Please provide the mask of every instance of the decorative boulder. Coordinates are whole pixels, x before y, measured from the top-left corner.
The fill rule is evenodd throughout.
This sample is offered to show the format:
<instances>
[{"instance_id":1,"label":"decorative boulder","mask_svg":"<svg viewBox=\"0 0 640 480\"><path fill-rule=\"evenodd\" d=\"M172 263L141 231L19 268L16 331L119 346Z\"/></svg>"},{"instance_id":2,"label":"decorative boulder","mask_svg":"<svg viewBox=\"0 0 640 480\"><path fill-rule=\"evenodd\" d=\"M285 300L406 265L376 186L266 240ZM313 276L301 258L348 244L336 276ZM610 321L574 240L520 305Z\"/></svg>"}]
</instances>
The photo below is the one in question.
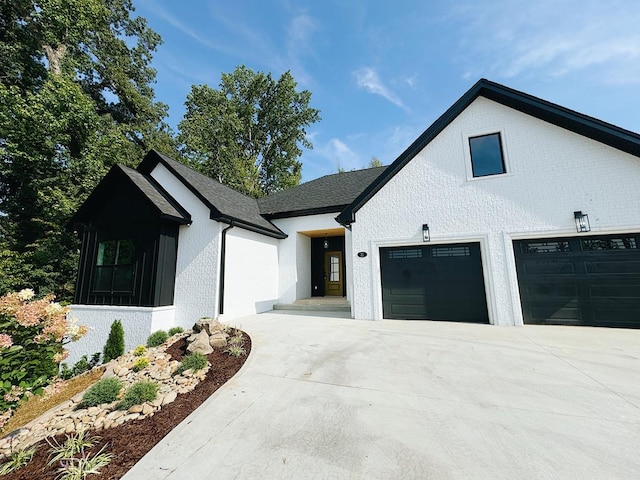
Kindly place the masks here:
<instances>
[{"instance_id":1,"label":"decorative boulder","mask_svg":"<svg viewBox=\"0 0 640 480\"><path fill-rule=\"evenodd\" d=\"M192 352L199 352L205 355L207 355L213 352L213 349L210 345L209 340L209 336L206 331L203 330L198 333L193 341L187 347L187 351Z\"/></svg>"},{"instance_id":2,"label":"decorative boulder","mask_svg":"<svg viewBox=\"0 0 640 480\"><path fill-rule=\"evenodd\" d=\"M204 331L209 335L211 335L221 330L221 326L218 320L208 317L203 317L196 322L192 330L197 333Z\"/></svg>"},{"instance_id":3,"label":"decorative boulder","mask_svg":"<svg viewBox=\"0 0 640 480\"><path fill-rule=\"evenodd\" d=\"M209 343L211 347L216 348L223 348L227 346L227 341L228 335L222 332L218 332L213 334L209 337Z\"/></svg>"}]
</instances>

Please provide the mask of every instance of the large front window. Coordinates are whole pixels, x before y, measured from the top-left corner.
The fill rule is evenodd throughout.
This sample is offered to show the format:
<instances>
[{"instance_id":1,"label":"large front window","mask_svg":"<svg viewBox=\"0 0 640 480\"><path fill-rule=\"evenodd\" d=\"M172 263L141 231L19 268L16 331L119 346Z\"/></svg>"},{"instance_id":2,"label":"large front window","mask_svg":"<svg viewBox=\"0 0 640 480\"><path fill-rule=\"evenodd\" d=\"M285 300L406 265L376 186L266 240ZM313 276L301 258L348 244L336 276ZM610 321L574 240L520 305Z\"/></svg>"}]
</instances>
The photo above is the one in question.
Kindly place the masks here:
<instances>
[{"instance_id":1,"label":"large front window","mask_svg":"<svg viewBox=\"0 0 640 480\"><path fill-rule=\"evenodd\" d=\"M94 283L94 291L103 292L131 292L133 285L133 273L135 246L134 241L129 239L122 240L111 240L99 242L96 263Z\"/></svg>"}]
</instances>

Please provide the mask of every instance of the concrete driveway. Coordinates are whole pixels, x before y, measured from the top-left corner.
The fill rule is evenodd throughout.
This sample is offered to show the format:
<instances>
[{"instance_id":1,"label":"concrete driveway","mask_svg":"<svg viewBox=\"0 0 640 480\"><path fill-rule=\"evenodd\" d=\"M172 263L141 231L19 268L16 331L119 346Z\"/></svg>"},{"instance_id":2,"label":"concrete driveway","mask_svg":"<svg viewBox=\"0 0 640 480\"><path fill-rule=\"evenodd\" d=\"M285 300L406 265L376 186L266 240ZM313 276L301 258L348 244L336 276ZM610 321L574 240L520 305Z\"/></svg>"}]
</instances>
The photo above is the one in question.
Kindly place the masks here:
<instances>
[{"instance_id":1,"label":"concrete driveway","mask_svg":"<svg viewBox=\"0 0 640 480\"><path fill-rule=\"evenodd\" d=\"M176 428L125 476L126 480L173 479L535 479L640 479L640 330L548 326L504 327L434 322L385 321L373 322L272 312L248 317L233 323L251 335L254 349L240 373Z\"/></svg>"}]
</instances>

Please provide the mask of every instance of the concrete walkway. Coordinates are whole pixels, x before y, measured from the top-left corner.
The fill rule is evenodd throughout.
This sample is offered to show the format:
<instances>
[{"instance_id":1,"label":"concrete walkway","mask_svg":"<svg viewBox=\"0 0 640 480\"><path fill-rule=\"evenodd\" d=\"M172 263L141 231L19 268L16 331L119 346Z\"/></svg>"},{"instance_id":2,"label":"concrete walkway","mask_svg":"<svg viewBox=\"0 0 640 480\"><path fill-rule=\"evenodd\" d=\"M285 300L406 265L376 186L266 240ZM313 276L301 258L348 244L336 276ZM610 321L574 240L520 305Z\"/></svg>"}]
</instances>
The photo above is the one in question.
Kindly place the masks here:
<instances>
[{"instance_id":1,"label":"concrete walkway","mask_svg":"<svg viewBox=\"0 0 640 480\"><path fill-rule=\"evenodd\" d=\"M174 479L509 479L640 479L640 330L548 326L504 327L434 322L379 321L371 322L274 312L248 317L234 323L252 336L253 352L241 372L166 437L125 476L125 480Z\"/></svg>"}]
</instances>

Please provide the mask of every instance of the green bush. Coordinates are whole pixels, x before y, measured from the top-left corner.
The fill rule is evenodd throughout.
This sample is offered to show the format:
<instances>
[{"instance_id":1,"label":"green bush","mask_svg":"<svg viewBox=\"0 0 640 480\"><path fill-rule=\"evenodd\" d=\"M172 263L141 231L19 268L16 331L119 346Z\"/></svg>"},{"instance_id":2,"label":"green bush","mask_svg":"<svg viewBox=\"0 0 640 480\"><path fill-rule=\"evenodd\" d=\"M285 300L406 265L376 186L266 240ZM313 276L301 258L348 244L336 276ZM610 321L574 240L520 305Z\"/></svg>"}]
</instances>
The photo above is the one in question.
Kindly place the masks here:
<instances>
[{"instance_id":1,"label":"green bush","mask_svg":"<svg viewBox=\"0 0 640 480\"><path fill-rule=\"evenodd\" d=\"M178 367L175 372L176 375L179 375L186 371L190 369L194 371L194 372L202 369L206 367L208 363L206 356L199 352L193 352L183 358L183 359Z\"/></svg>"},{"instance_id":2,"label":"green bush","mask_svg":"<svg viewBox=\"0 0 640 480\"><path fill-rule=\"evenodd\" d=\"M179 333L183 333L184 331L185 330L181 327L171 327L173 328L169 329L168 334L170 336L172 336Z\"/></svg>"},{"instance_id":3,"label":"green bush","mask_svg":"<svg viewBox=\"0 0 640 480\"><path fill-rule=\"evenodd\" d=\"M144 355L146 352L147 351L145 346L141 345L138 345L134 350L134 356L139 356L137 357Z\"/></svg>"},{"instance_id":4,"label":"green bush","mask_svg":"<svg viewBox=\"0 0 640 480\"><path fill-rule=\"evenodd\" d=\"M93 385L85 392L79 405L79 408L85 408L115 401L123 385L119 379L115 377L109 377L100 380Z\"/></svg>"},{"instance_id":5,"label":"green bush","mask_svg":"<svg viewBox=\"0 0 640 480\"><path fill-rule=\"evenodd\" d=\"M141 357L136 360L132 368L133 372L138 372L142 370L148 366L149 362L147 358Z\"/></svg>"},{"instance_id":6,"label":"green bush","mask_svg":"<svg viewBox=\"0 0 640 480\"><path fill-rule=\"evenodd\" d=\"M161 345L167 340L169 336L167 332L162 330L160 330L153 333L148 337L147 342L147 347L156 347Z\"/></svg>"},{"instance_id":7,"label":"green bush","mask_svg":"<svg viewBox=\"0 0 640 480\"><path fill-rule=\"evenodd\" d=\"M70 370L65 362L61 366L61 370L59 375L62 379L66 380L72 378L81 374L91 369L100 363L100 359L101 355L100 352L95 352L90 361L86 355L85 355L77 362L74 365Z\"/></svg>"},{"instance_id":8,"label":"green bush","mask_svg":"<svg viewBox=\"0 0 640 480\"><path fill-rule=\"evenodd\" d=\"M120 410L127 410L133 406L152 401L156 399L159 388L159 385L154 382L145 380L133 384L126 392L122 399L116 407Z\"/></svg>"},{"instance_id":9,"label":"green bush","mask_svg":"<svg viewBox=\"0 0 640 480\"><path fill-rule=\"evenodd\" d=\"M103 351L103 359L106 364L108 361L115 359L124 354L125 345L124 340L124 331L120 320L115 320L112 324L108 338Z\"/></svg>"}]
</instances>

